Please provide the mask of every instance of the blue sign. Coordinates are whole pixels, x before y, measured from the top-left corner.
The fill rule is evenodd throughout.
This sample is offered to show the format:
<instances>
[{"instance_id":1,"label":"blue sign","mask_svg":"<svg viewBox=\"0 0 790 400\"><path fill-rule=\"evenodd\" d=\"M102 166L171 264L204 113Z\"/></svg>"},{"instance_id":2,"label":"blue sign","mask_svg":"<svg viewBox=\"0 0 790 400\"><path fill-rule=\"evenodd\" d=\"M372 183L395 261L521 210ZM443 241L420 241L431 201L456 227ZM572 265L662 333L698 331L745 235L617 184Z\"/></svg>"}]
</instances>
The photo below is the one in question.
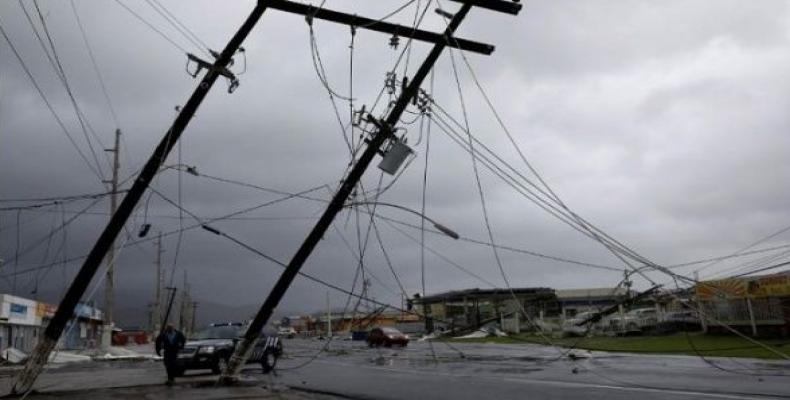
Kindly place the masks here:
<instances>
[{"instance_id":1,"label":"blue sign","mask_svg":"<svg viewBox=\"0 0 790 400\"><path fill-rule=\"evenodd\" d=\"M26 317L27 311L27 306L22 305L13 303L11 303L10 306L10 314L21 317Z\"/></svg>"}]
</instances>

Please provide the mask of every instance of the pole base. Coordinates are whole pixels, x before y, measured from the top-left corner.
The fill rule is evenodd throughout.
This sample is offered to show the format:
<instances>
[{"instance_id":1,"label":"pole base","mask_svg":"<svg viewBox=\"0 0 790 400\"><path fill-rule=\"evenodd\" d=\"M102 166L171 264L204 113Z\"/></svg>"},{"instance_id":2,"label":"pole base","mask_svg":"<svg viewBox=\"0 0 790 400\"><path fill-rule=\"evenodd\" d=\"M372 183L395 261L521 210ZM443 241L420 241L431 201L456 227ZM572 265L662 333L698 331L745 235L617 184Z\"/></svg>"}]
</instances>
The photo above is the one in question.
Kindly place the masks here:
<instances>
[{"instance_id":1,"label":"pole base","mask_svg":"<svg viewBox=\"0 0 790 400\"><path fill-rule=\"evenodd\" d=\"M112 345L112 335L114 324L107 325L103 325L102 330L101 341L100 346L102 350L108 350Z\"/></svg>"},{"instance_id":2,"label":"pole base","mask_svg":"<svg viewBox=\"0 0 790 400\"><path fill-rule=\"evenodd\" d=\"M32 390L33 385L47 362L50 354L57 344L57 340L54 340L42 334L35 348L33 353L28 360L24 368L17 376L11 389L11 394L19 395L24 394Z\"/></svg>"}]
</instances>

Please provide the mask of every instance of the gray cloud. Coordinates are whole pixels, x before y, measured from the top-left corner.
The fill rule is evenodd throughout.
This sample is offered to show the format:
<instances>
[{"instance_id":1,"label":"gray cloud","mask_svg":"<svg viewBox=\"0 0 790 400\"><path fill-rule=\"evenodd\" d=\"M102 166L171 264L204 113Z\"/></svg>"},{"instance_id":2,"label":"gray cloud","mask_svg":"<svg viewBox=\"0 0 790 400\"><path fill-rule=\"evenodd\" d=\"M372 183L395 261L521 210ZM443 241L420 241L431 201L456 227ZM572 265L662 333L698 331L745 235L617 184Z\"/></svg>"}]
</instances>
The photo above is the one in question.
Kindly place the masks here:
<instances>
[{"instance_id":1,"label":"gray cloud","mask_svg":"<svg viewBox=\"0 0 790 400\"><path fill-rule=\"evenodd\" d=\"M658 262L671 263L729 253L787 224L790 195L784 184L790 177L788 126L788 11L785 2L528 2L517 19L477 9L462 29L462 36L498 45L492 57L466 55L526 155L568 205L608 232ZM200 109L182 140L182 161L204 173L289 191L338 182L349 158L327 94L314 74L305 19L270 10L247 41L247 70L236 93L229 95L220 81ZM185 57L114 3L77 3L121 123L130 159L123 152L123 176L131 175L146 158L196 83L183 72ZM3 198L98 192L102 189L48 113L4 43L0 47L0 182ZM196 298L229 305L259 304L277 277L279 267L200 229L184 233L178 259L179 271L187 270ZM600 264L621 266L605 249L540 210L484 169L480 171L493 230L498 243ZM434 125L431 132L426 213L468 237L487 240L469 156ZM281 260L289 259L322 210L322 203L293 200L242 216L250 219L216 222L216 226ZM79 103L107 147L115 129L67 3L42 2L52 33ZM567 287L611 286L619 280L620 274L501 251L505 270L513 285ZM0 4L2 23L82 149L87 149L67 98L15 2ZM184 174L182 192L183 206L203 217L217 216L274 199L277 195ZM398 53L388 48L388 36L360 31L355 39L354 80L355 106L371 105ZM249 11L252 1L230 4L164 2L214 48L219 48ZM486 106L456 52L469 121L475 135L523 173L527 171ZM143 306L151 297L153 248L147 243L124 250L119 260L118 285L126 298ZM328 233L304 271L349 288L357 264L335 231ZM318 21L314 27L332 87L342 93L348 93L349 30ZM420 248L383 222L378 223L390 257L409 295L421 291ZM504 285L489 248L430 235L426 243L461 265L499 285ZM418 157L382 200L420 209L426 135L414 148ZM427 252L427 292L486 285ZM366 255L373 278L371 294L398 305L397 286L375 241L371 241ZM66 231L69 257L87 252L107 215L85 215ZM437 64L433 96L460 122L462 116L449 57ZM57 208L22 212L22 248L42 236L62 217ZM300 280L285 297L284 310L320 308L327 289ZM12 272L16 241L15 212L1 212L0 220L3 273ZM153 195L147 211L156 232L178 229L177 209ZM54 302L80 262L55 267L40 283L42 297ZM61 235L54 236L46 258L46 242L19 260L19 269L53 261ZM367 15L383 15L398 5L339 1L330 6ZM159 176L155 188L173 200L177 195L176 172L170 169ZM357 243L355 218L346 212L335 223L354 247ZM143 2L126 2L163 29L168 28ZM167 266L174 262L176 236L166 238ZM382 214L417 224L419 220L396 210L381 210ZM18 276L16 287L33 288L34 273ZM411 72L428 48L421 43L411 55ZM372 167L365 179L366 188L375 188L380 173ZM404 124L411 144L418 143L419 127ZM439 17L429 14L426 27L441 30ZM412 7L394 20L407 25L413 17ZM338 101L342 119L348 119L348 103ZM143 218L142 211L128 229L136 231ZM85 204L80 202L63 206L72 212ZM107 212L106 200L90 211ZM341 304L344 296L332 294L333 303ZM736 264L724 262L710 273ZM404 228L418 239L420 231ZM178 162L175 152L166 164ZM174 31L166 32L184 44Z\"/></svg>"}]
</instances>

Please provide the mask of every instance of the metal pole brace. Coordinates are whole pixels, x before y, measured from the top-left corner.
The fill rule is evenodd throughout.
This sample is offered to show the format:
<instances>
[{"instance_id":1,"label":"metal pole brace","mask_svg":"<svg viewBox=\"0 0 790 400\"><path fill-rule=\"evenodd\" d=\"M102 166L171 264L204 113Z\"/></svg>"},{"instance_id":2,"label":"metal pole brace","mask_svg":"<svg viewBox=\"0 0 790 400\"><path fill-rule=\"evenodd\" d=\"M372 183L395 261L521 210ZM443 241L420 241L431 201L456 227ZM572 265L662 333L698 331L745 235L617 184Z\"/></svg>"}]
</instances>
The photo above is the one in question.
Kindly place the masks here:
<instances>
[{"instance_id":1,"label":"metal pole brace","mask_svg":"<svg viewBox=\"0 0 790 400\"><path fill-rule=\"evenodd\" d=\"M368 113L367 120L369 122L376 126L377 130L385 134L388 139L398 139L394 134L394 129L388 124L384 121L374 117ZM386 154L380 147L377 151L379 155L383 156ZM365 142L369 144L371 139L367 138L366 137Z\"/></svg>"},{"instance_id":2,"label":"metal pole brace","mask_svg":"<svg viewBox=\"0 0 790 400\"><path fill-rule=\"evenodd\" d=\"M225 67L221 68L217 68L214 64L208 62L190 53L187 53L188 59L186 69L187 73L194 78L204 69L214 71L229 80L228 93L233 93L240 83L235 74ZM189 68L190 62L195 62L196 68L191 72ZM218 58L219 54L211 50L212 55ZM229 65L233 64L232 59Z\"/></svg>"}]
</instances>

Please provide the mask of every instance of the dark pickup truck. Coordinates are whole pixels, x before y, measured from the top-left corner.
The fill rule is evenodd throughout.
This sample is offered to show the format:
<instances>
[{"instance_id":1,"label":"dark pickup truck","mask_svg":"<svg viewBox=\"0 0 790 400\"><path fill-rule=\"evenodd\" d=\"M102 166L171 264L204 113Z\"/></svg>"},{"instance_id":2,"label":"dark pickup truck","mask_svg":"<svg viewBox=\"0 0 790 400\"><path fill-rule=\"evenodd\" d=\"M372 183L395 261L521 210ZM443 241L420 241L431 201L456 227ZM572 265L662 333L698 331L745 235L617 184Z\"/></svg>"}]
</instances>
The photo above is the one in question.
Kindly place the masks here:
<instances>
[{"instance_id":1,"label":"dark pickup truck","mask_svg":"<svg viewBox=\"0 0 790 400\"><path fill-rule=\"evenodd\" d=\"M217 374L224 370L237 345L246 331L246 326L239 323L229 323L227 324L213 324L207 328L192 335L178 355L179 375L183 374L185 370L200 369L210 369L213 373ZM282 353L283 349L281 341L275 334L269 335L262 333L247 363L260 363L264 373L269 373Z\"/></svg>"}]
</instances>

